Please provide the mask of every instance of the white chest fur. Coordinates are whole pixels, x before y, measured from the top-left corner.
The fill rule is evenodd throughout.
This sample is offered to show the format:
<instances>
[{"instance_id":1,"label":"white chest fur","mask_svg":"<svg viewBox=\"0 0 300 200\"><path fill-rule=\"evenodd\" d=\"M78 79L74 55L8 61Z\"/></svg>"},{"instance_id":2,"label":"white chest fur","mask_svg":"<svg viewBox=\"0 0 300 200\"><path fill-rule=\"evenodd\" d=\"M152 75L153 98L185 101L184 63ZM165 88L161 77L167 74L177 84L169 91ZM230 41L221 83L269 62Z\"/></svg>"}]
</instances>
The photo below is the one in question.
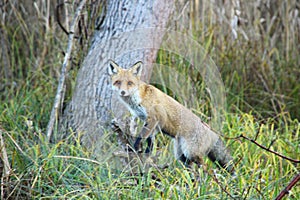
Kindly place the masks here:
<instances>
[{"instance_id":1,"label":"white chest fur","mask_svg":"<svg viewBox=\"0 0 300 200\"><path fill-rule=\"evenodd\" d=\"M122 101L127 107L133 116L138 117L143 120L145 121L147 117L147 112L145 108L141 105L141 98L139 96L138 91L137 91L130 96L120 96L120 97Z\"/></svg>"}]
</instances>

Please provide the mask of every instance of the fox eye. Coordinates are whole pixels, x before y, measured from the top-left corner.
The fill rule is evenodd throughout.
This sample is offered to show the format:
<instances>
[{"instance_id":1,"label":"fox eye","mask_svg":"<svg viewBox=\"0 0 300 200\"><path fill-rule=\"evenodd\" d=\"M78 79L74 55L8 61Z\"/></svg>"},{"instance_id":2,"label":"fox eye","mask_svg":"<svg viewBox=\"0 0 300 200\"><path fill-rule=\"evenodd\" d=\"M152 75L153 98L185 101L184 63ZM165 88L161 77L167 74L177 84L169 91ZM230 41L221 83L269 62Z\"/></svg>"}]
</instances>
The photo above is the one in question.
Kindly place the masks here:
<instances>
[{"instance_id":1,"label":"fox eye","mask_svg":"<svg viewBox=\"0 0 300 200\"><path fill-rule=\"evenodd\" d=\"M118 80L116 81L115 81L114 85L120 85L121 83L122 82Z\"/></svg>"},{"instance_id":2,"label":"fox eye","mask_svg":"<svg viewBox=\"0 0 300 200\"><path fill-rule=\"evenodd\" d=\"M128 81L127 85L128 83L128 86L132 86L133 84L133 82L132 81Z\"/></svg>"}]
</instances>

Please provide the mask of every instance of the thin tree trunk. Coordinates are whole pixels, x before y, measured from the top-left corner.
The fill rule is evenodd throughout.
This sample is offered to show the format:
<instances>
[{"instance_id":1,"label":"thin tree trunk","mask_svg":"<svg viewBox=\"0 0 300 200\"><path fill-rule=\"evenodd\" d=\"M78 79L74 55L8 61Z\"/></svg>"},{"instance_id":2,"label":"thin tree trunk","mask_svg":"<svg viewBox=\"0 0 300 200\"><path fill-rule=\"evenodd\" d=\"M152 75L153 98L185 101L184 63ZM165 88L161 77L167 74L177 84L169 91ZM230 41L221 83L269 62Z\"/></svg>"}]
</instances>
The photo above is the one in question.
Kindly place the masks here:
<instances>
[{"instance_id":1,"label":"thin tree trunk","mask_svg":"<svg viewBox=\"0 0 300 200\"><path fill-rule=\"evenodd\" d=\"M68 106L63 119L67 126L77 133L82 134L82 143L89 148L97 147L93 150L97 153L101 152L100 148L103 142L101 137L109 125L113 117L121 118L127 111L112 94L109 78L107 74L108 60L112 59L122 66L127 68L131 65L138 61L143 61L145 68L143 78L145 80L149 80L152 68L151 64L155 62L157 51L164 35L163 29L167 26L170 17L174 11L174 2L171 0L155 0L155 1L141 0L137 1L127 0L118 1L112 0L107 1L106 14L103 22L99 26L94 35L91 46L87 55L78 74L76 85L71 102ZM157 28L161 31L154 32L153 27Z\"/></svg>"}]
</instances>

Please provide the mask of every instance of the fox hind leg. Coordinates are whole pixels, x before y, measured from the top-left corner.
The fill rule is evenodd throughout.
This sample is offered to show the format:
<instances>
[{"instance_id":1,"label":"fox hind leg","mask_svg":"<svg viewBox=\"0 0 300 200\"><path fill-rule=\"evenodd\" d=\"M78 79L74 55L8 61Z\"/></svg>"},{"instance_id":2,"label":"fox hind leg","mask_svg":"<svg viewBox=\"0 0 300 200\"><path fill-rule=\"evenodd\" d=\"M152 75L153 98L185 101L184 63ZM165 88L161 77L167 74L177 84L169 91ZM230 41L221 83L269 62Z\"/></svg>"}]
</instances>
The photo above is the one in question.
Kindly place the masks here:
<instances>
[{"instance_id":1,"label":"fox hind leg","mask_svg":"<svg viewBox=\"0 0 300 200\"><path fill-rule=\"evenodd\" d=\"M187 158L185 154L184 156L184 153L182 149L182 144L181 146L180 140L177 136L174 140L174 154L176 159L179 160L184 163L184 165L188 167L191 163L191 160Z\"/></svg>"},{"instance_id":2,"label":"fox hind leg","mask_svg":"<svg viewBox=\"0 0 300 200\"><path fill-rule=\"evenodd\" d=\"M228 172L233 173L234 173L234 168L232 162L233 159L226 147L222 140L219 138L217 142L208 154L209 159L214 162L218 163L221 167L226 169Z\"/></svg>"}]
</instances>

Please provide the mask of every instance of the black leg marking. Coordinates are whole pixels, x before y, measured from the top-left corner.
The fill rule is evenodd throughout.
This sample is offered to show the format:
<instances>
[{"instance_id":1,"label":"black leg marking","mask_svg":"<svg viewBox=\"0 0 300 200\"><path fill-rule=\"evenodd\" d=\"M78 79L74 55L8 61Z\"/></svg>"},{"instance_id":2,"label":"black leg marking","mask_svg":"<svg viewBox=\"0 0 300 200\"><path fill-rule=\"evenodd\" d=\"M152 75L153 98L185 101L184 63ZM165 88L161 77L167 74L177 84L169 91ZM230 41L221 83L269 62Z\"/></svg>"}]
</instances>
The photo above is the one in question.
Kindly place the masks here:
<instances>
[{"instance_id":1,"label":"black leg marking","mask_svg":"<svg viewBox=\"0 0 300 200\"><path fill-rule=\"evenodd\" d=\"M148 137L147 140L147 147L145 151L145 153L149 153L152 152L153 148L153 138L152 137Z\"/></svg>"},{"instance_id":2,"label":"black leg marking","mask_svg":"<svg viewBox=\"0 0 300 200\"><path fill-rule=\"evenodd\" d=\"M183 153L178 159L183 162L185 166L187 166L191 163L191 159L190 161Z\"/></svg>"},{"instance_id":3,"label":"black leg marking","mask_svg":"<svg viewBox=\"0 0 300 200\"><path fill-rule=\"evenodd\" d=\"M140 145L142 138L140 137L138 137L135 142L134 145L134 147L135 151L139 151Z\"/></svg>"},{"instance_id":4,"label":"black leg marking","mask_svg":"<svg viewBox=\"0 0 300 200\"><path fill-rule=\"evenodd\" d=\"M208 154L209 159L213 162L217 161L216 160L216 156L211 150Z\"/></svg>"}]
</instances>

